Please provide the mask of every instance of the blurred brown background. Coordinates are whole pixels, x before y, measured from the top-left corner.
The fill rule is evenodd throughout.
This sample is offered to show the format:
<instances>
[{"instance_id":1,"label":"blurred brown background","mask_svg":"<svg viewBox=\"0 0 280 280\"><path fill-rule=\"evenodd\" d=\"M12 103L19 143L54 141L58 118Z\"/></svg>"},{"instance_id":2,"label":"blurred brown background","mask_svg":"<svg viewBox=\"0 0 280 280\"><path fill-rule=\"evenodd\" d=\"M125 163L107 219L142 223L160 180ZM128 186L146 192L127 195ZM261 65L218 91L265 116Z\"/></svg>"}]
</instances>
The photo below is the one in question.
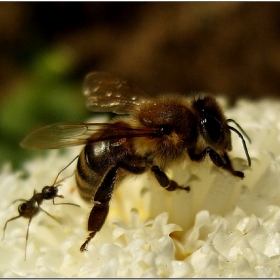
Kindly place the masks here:
<instances>
[{"instance_id":1,"label":"blurred brown background","mask_svg":"<svg viewBox=\"0 0 280 280\"><path fill-rule=\"evenodd\" d=\"M42 125L59 121L83 121L90 113L85 108L81 87L84 76L89 72L95 70L110 71L131 78L143 89L151 93L158 93L167 91L187 93L203 91L227 95L232 100L238 97L257 98L280 96L280 3L264 2L142 2L51 2L45 3L23 2L0 2L0 114L1 118L0 131L0 157L3 161L10 160L17 165L21 158L25 158L28 153L17 147L18 143L28 132Z\"/></svg>"}]
</instances>

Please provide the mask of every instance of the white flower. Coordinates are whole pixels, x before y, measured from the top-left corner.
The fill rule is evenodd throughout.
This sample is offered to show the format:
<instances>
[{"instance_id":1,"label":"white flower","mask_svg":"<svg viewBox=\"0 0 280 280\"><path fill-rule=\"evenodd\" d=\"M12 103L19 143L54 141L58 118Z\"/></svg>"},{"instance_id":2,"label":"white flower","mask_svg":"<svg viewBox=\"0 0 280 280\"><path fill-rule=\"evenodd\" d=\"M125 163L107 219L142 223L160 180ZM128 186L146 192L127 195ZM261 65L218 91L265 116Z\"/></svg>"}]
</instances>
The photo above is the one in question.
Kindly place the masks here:
<instances>
[{"instance_id":1,"label":"white flower","mask_svg":"<svg viewBox=\"0 0 280 280\"><path fill-rule=\"evenodd\" d=\"M253 143L247 145L252 161L252 167L248 167L242 144L238 136L232 134L233 150L229 153L235 169L245 172L245 180L240 180L217 168L209 160L201 164L187 161L170 168L168 175L183 185L189 185L191 189L189 193L181 191L169 192L159 187L155 180L145 175L130 177L116 189L111 203L109 215L103 227L89 244L88 251L82 253L78 250L87 237L86 220L91 206L84 203L77 193L73 176L65 180L59 188L59 193L64 194L64 199L56 198L56 203L67 202L79 204L82 208L66 205L53 205L51 201L44 201L42 208L61 221L61 225L42 212L33 218L30 228L25 262L24 256L26 233L28 220L22 217L8 224L4 240L0 244L0 277L7 277L242 277L280 277L280 103L272 100L264 100L256 102L240 100L235 107L226 109L226 117L235 119L249 135ZM0 216L3 226L6 220L17 215L17 203L10 205L16 199L30 199L35 188L39 193L45 185L51 185L58 172L80 153L81 147L72 147L62 154L58 151L49 151L47 158L39 157L26 163L22 172L13 173L9 164L4 165L0 172L0 183L1 203ZM62 173L62 178L71 175L75 168L75 163Z\"/></svg>"}]
</instances>

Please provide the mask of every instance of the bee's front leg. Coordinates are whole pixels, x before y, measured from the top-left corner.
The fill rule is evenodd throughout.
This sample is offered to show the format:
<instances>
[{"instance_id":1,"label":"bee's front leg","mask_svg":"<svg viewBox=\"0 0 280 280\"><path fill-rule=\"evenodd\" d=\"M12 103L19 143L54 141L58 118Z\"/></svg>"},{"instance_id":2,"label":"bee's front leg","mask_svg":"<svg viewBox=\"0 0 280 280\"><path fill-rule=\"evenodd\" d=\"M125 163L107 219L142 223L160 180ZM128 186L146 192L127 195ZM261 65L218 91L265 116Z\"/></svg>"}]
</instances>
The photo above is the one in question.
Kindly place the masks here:
<instances>
[{"instance_id":1,"label":"bee's front leg","mask_svg":"<svg viewBox=\"0 0 280 280\"><path fill-rule=\"evenodd\" d=\"M151 169L160 185L161 186L167 190L169 191L173 191L177 189L181 189L186 191L188 192L190 191L190 187L184 187L180 186L174 181L169 179L165 173L157 166L152 166L152 168Z\"/></svg>"},{"instance_id":2,"label":"bee's front leg","mask_svg":"<svg viewBox=\"0 0 280 280\"><path fill-rule=\"evenodd\" d=\"M220 155L211 148L207 146L201 153L197 154L195 154L194 149L188 149L188 154L191 160L199 162L203 160L208 153L211 160L216 166L226 170L232 174L233 175L242 179L244 178L244 174L243 172L234 170L234 169L228 156L226 152L225 152L223 156Z\"/></svg>"},{"instance_id":3,"label":"bee's front leg","mask_svg":"<svg viewBox=\"0 0 280 280\"><path fill-rule=\"evenodd\" d=\"M94 197L94 205L90 213L88 220L88 227L89 235L86 240L80 248L80 252L86 250L86 247L90 241L95 235L102 227L105 221L109 211L109 203L111 199L119 167L120 166L116 165L110 169L107 173L102 183L98 189Z\"/></svg>"}]
</instances>

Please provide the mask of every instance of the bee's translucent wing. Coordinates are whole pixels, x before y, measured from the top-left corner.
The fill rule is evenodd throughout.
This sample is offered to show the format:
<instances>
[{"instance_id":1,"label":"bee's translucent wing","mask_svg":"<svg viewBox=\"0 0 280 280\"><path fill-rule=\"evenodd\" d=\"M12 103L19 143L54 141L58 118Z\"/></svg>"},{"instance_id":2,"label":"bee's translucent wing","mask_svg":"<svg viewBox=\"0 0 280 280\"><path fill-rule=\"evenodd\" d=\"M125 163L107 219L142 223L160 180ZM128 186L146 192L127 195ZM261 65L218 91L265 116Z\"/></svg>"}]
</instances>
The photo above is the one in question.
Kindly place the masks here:
<instances>
[{"instance_id":1,"label":"bee's translucent wing","mask_svg":"<svg viewBox=\"0 0 280 280\"><path fill-rule=\"evenodd\" d=\"M38 149L51 149L79 145L87 143L88 139L93 132L91 128L90 132L86 123L57 123L55 124L49 125L36 130L28 135L24 138L20 145L25 148ZM95 127L97 131L98 126Z\"/></svg>"},{"instance_id":2,"label":"bee's translucent wing","mask_svg":"<svg viewBox=\"0 0 280 280\"><path fill-rule=\"evenodd\" d=\"M125 141L126 138L153 136L156 132L150 129L132 128L124 123L57 123L39 129L26 136L21 143L21 147L32 149L55 149L91 143L108 140Z\"/></svg>"},{"instance_id":3,"label":"bee's translucent wing","mask_svg":"<svg viewBox=\"0 0 280 280\"><path fill-rule=\"evenodd\" d=\"M89 110L96 112L113 112L119 114L125 114L130 113L132 109L139 105L146 100L151 98L149 95L142 91L134 84L129 80L111 73L103 72L92 72L87 75L84 82L84 93L87 98L87 102L86 104Z\"/></svg>"}]
</instances>

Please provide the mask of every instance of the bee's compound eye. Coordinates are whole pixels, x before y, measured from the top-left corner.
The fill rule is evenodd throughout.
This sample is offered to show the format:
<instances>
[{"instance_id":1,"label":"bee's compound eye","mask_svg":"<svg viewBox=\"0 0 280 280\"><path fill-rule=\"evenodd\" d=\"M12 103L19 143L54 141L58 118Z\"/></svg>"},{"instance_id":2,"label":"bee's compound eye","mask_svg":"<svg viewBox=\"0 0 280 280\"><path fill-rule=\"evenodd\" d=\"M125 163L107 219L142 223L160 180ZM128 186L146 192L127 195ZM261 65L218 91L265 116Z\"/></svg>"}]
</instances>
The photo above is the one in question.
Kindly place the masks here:
<instances>
[{"instance_id":1,"label":"bee's compound eye","mask_svg":"<svg viewBox=\"0 0 280 280\"><path fill-rule=\"evenodd\" d=\"M161 128L160 126L159 133L161 136L166 135L170 135L171 134L172 130L169 126L162 126Z\"/></svg>"},{"instance_id":2,"label":"bee's compound eye","mask_svg":"<svg viewBox=\"0 0 280 280\"><path fill-rule=\"evenodd\" d=\"M216 119L209 115L204 118L201 119L201 124L204 134L206 134L208 139L217 144L218 143L223 139L220 138L223 138L223 130L220 122Z\"/></svg>"}]
</instances>

